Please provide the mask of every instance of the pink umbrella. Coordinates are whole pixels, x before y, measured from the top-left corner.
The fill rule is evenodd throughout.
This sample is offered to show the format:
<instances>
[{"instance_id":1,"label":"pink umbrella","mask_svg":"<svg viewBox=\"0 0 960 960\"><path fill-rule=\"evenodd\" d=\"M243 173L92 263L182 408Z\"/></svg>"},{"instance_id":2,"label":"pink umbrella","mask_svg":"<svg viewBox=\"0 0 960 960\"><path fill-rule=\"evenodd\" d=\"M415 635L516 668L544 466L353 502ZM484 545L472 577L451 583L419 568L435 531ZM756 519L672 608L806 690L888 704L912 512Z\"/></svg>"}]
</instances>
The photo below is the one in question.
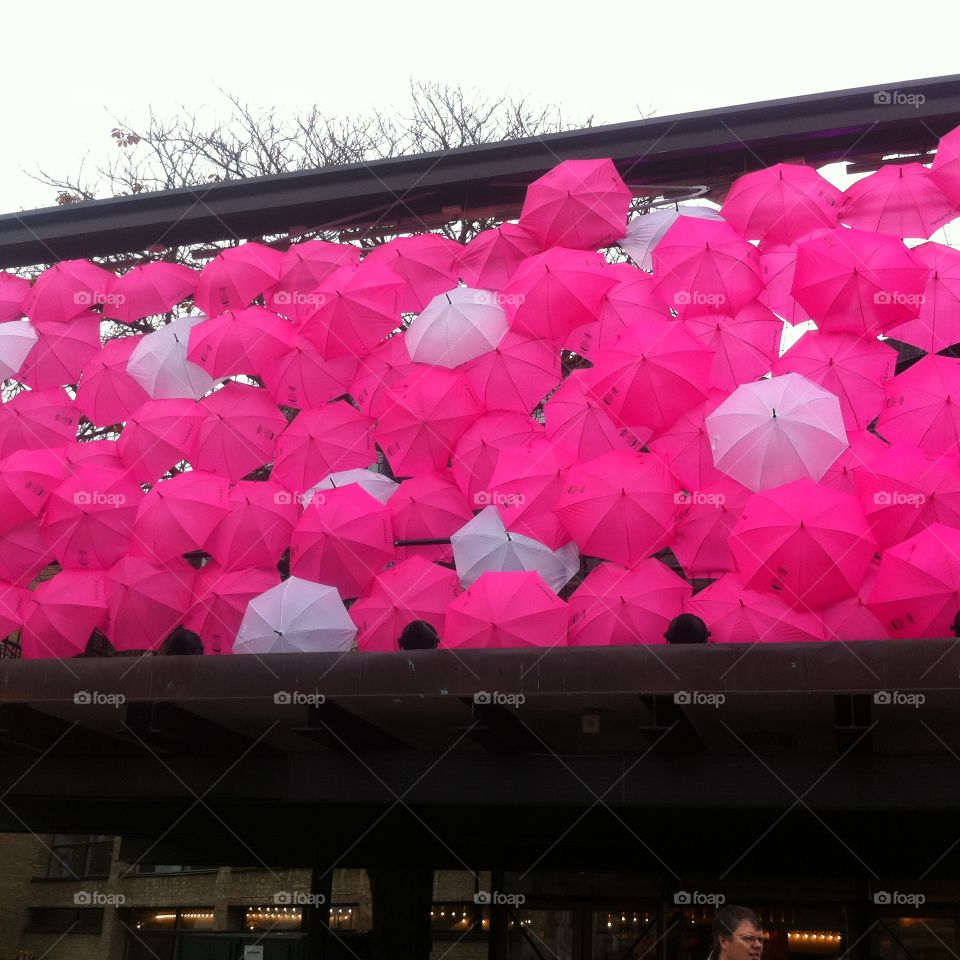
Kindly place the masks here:
<instances>
[{"instance_id":1,"label":"pink umbrella","mask_svg":"<svg viewBox=\"0 0 960 960\"><path fill-rule=\"evenodd\" d=\"M426 374L430 367L414 363L410 358L404 336L398 334L391 337L360 359L348 391L363 412L375 418L383 412L389 389L419 372Z\"/></svg>"},{"instance_id":2,"label":"pink umbrella","mask_svg":"<svg viewBox=\"0 0 960 960\"><path fill-rule=\"evenodd\" d=\"M844 332L836 333L822 333L818 331L808 331L781 356L775 360L772 369L775 376L794 371L839 397L845 428L852 431L865 429L878 415L884 404L884 383L894 375L897 355L889 346L880 341Z\"/></svg>"},{"instance_id":3,"label":"pink umbrella","mask_svg":"<svg viewBox=\"0 0 960 960\"><path fill-rule=\"evenodd\" d=\"M399 237L376 247L366 256L365 263L371 266L384 266L404 281L399 306L400 312L420 312L435 296L457 287L457 263L463 248L456 242L440 235L426 233L413 236Z\"/></svg>"},{"instance_id":4,"label":"pink umbrella","mask_svg":"<svg viewBox=\"0 0 960 960\"><path fill-rule=\"evenodd\" d=\"M876 429L887 441L913 444L928 452L960 457L960 364L955 358L929 354L905 371L885 382L886 404L879 417Z\"/></svg>"},{"instance_id":5,"label":"pink umbrella","mask_svg":"<svg viewBox=\"0 0 960 960\"><path fill-rule=\"evenodd\" d=\"M395 537L398 541L447 539L473 517L473 512L448 470L439 470L405 480L388 502ZM429 560L452 561L452 550L448 544L425 544L412 546L398 547L397 554L402 558L417 556Z\"/></svg>"},{"instance_id":6,"label":"pink umbrella","mask_svg":"<svg viewBox=\"0 0 960 960\"><path fill-rule=\"evenodd\" d=\"M20 450L0 460L0 533L4 533L35 517L39 516L53 489L62 482L65 472L62 457L58 451L46 450Z\"/></svg>"},{"instance_id":7,"label":"pink umbrella","mask_svg":"<svg viewBox=\"0 0 960 960\"><path fill-rule=\"evenodd\" d=\"M391 388L375 429L375 438L388 460L395 476L409 476L446 466L456 441L481 412L482 408L470 388L464 375L440 368L432 368L430 376L412 376Z\"/></svg>"},{"instance_id":8,"label":"pink umbrella","mask_svg":"<svg viewBox=\"0 0 960 960\"><path fill-rule=\"evenodd\" d=\"M226 310L239 310L248 307L257 296L273 288L279 278L284 258L282 252L255 242L247 242L237 246L225 249L203 268L196 283L194 298L196 306L204 313L212 317Z\"/></svg>"},{"instance_id":9,"label":"pink umbrella","mask_svg":"<svg viewBox=\"0 0 960 960\"><path fill-rule=\"evenodd\" d=\"M949 198L956 208L960 208L960 126L952 130L941 138L930 171L931 177L935 183Z\"/></svg>"},{"instance_id":10,"label":"pink umbrella","mask_svg":"<svg viewBox=\"0 0 960 960\"><path fill-rule=\"evenodd\" d=\"M98 426L107 426L125 421L133 412L150 399L143 386L127 374L126 366L140 338L132 336L110 340L84 364L77 389L75 404L92 423Z\"/></svg>"},{"instance_id":11,"label":"pink umbrella","mask_svg":"<svg viewBox=\"0 0 960 960\"><path fill-rule=\"evenodd\" d=\"M198 271L177 263L157 261L136 266L114 280L103 313L104 317L118 320L125 323L133 323L142 318L170 312L174 306L193 294L200 276Z\"/></svg>"},{"instance_id":12,"label":"pink umbrella","mask_svg":"<svg viewBox=\"0 0 960 960\"><path fill-rule=\"evenodd\" d=\"M196 451L192 462L197 469L209 471L236 481L272 460L277 438L288 423L266 390L232 381L202 400L199 405L207 415L198 428Z\"/></svg>"},{"instance_id":13,"label":"pink umbrella","mask_svg":"<svg viewBox=\"0 0 960 960\"><path fill-rule=\"evenodd\" d=\"M156 483L139 505L133 529L132 552L156 563L161 563L189 552L204 550L209 538L218 525L230 512L227 481L215 475L196 470L187 472Z\"/></svg>"},{"instance_id":14,"label":"pink umbrella","mask_svg":"<svg viewBox=\"0 0 960 960\"><path fill-rule=\"evenodd\" d=\"M573 370L544 406L547 438L575 452L578 460L585 462L616 449L626 450L635 449L651 436L649 429L641 428L636 432L624 427L618 427L609 416L605 408L589 394L589 372L585 370Z\"/></svg>"},{"instance_id":15,"label":"pink umbrella","mask_svg":"<svg viewBox=\"0 0 960 960\"><path fill-rule=\"evenodd\" d=\"M36 280L23 302L23 310L33 322L64 322L89 313L93 307L104 304L116 278L112 273L86 260L61 261L46 269Z\"/></svg>"},{"instance_id":16,"label":"pink umbrella","mask_svg":"<svg viewBox=\"0 0 960 960\"><path fill-rule=\"evenodd\" d=\"M679 418L669 429L658 434L648 442L649 449L664 459L677 479L689 490L700 490L725 476L714 466L712 440L705 418L716 409L727 397L723 391L712 389L706 400Z\"/></svg>"},{"instance_id":17,"label":"pink umbrella","mask_svg":"<svg viewBox=\"0 0 960 960\"><path fill-rule=\"evenodd\" d=\"M879 560L874 560L869 566L863 581L855 596L842 599L825 607L819 612L823 625L826 640L847 641L888 639L889 635L886 625L873 613L868 604L868 599L879 572Z\"/></svg>"},{"instance_id":18,"label":"pink umbrella","mask_svg":"<svg viewBox=\"0 0 960 960\"><path fill-rule=\"evenodd\" d=\"M255 375L291 350L295 334L295 327L283 317L255 305L245 309L225 312L214 318L203 321L190 329L187 358L202 367L211 377L220 378L242 374Z\"/></svg>"},{"instance_id":19,"label":"pink umbrella","mask_svg":"<svg viewBox=\"0 0 960 960\"><path fill-rule=\"evenodd\" d=\"M195 572L183 559L171 560L160 567L141 556L123 556L106 572L106 589L107 611L103 626L103 632L117 650L157 649L176 628L182 625L191 604Z\"/></svg>"},{"instance_id":20,"label":"pink umbrella","mask_svg":"<svg viewBox=\"0 0 960 960\"><path fill-rule=\"evenodd\" d=\"M654 454L629 452L617 450L586 463L568 469L556 506L556 515L584 554L631 566L670 544L674 538L674 517L677 505L677 485L666 464Z\"/></svg>"},{"instance_id":21,"label":"pink umbrella","mask_svg":"<svg viewBox=\"0 0 960 960\"><path fill-rule=\"evenodd\" d=\"M22 628L25 607L32 595L27 589L0 580L0 637L6 637L15 630ZM21 647L23 642L23 637L21 633Z\"/></svg>"},{"instance_id":22,"label":"pink umbrella","mask_svg":"<svg viewBox=\"0 0 960 960\"><path fill-rule=\"evenodd\" d=\"M133 528L139 506L144 497L143 491L124 470L88 465L79 468L54 489L46 505L41 531L55 557L63 567L96 569L106 569L130 551Z\"/></svg>"},{"instance_id":23,"label":"pink umbrella","mask_svg":"<svg viewBox=\"0 0 960 960\"><path fill-rule=\"evenodd\" d=\"M0 458L22 449L51 449L58 448L75 439L79 421L79 413L63 390L56 388L50 389L22 391L0 407Z\"/></svg>"},{"instance_id":24,"label":"pink umbrella","mask_svg":"<svg viewBox=\"0 0 960 960\"><path fill-rule=\"evenodd\" d=\"M694 316L718 308L736 313L757 297L762 288L757 250L722 221L681 216L669 229L653 252L655 285L653 291L682 317Z\"/></svg>"},{"instance_id":25,"label":"pink umbrella","mask_svg":"<svg viewBox=\"0 0 960 960\"><path fill-rule=\"evenodd\" d=\"M614 345L599 352L589 376L591 395L603 404L616 423L634 429L645 427L655 431L665 431L682 416L704 400L708 388L714 353L680 323L646 320L634 324Z\"/></svg>"},{"instance_id":26,"label":"pink umbrella","mask_svg":"<svg viewBox=\"0 0 960 960\"><path fill-rule=\"evenodd\" d=\"M54 555L41 532L42 519L36 517L0 535L0 579L20 585L29 585L41 571L54 560Z\"/></svg>"},{"instance_id":27,"label":"pink umbrella","mask_svg":"<svg viewBox=\"0 0 960 960\"><path fill-rule=\"evenodd\" d=\"M231 485L228 498L229 512L208 538L205 549L226 570L275 566L284 552L289 548L293 531L301 512L301 505L291 493L272 480L260 481L241 481Z\"/></svg>"},{"instance_id":28,"label":"pink umbrella","mask_svg":"<svg viewBox=\"0 0 960 960\"><path fill-rule=\"evenodd\" d=\"M506 447L522 443L543 432L543 428L531 418L512 411L496 411L477 418L464 432L455 445L451 463L451 472L459 488L470 503L475 503L477 492L489 489L489 482L501 450Z\"/></svg>"},{"instance_id":29,"label":"pink umbrella","mask_svg":"<svg viewBox=\"0 0 960 960\"><path fill-rule=\"evenodd\" d=\"M291 491L305 492L331 472L358 467L366 467L378 460L373 441L373 429L374 421L343 400L316 409L304 410L282 430L276 444L274 467L270 477Z\"/></svg>"},{"instance_id":30,"label":"pink umbrella","mask_svg":"<svg viewBox=\"0 0 960 960\"><path fill-rule=\"evenodd\" d=\"M902 237L926 238L958 216L954 206L937 185L926 167L920 163L886 164L874 172L852 184L846 190L839 216L843 222L855 228Z\"/></svg>"},{"instance_id":31,"label":"pink umbrella","mask_svg":"<svg viewBox=\"0 0 960 960\"><path fill-rule=\"evenodd\" d=\"M914 345L927 352L935 353L960 341L960 251L941 244L928 242L909 250L910 255L916 262L931 271L923 293L918 315L913 319L891 328L888 332L889 337Z\"/></svg>"},{"instance_id":32,"label":"pink umbrella","mask_svg":"<svg viewBox=\"0 0 960 960\"><path fill-rule=\"evenodd\" d=\"M468 382L476 395L487 410L514 410L521 413L529 413L556 387L561 378L560 354L550 342L526 337L511 331L491 350L470 361L464 367Z\"/></svg>"},{"instance_id":33,"label":"pink umbrella","mask_svg":"<svg viewBox=\"0 0 960 960\"><path fill-rule=\"evenodd\" d=\"M24 314L24 303L31 289L30 281L12 274L0 272L0 322L5 322L17 320Z\"/></svg>"},{"instance_id":34,"label":"pink umbrella","mask_svg":"<svg viewBox=\"0 0 960 960\"><path fill-rule=\"evenodd\" d=\"M808 479L802 480L754 495L747 503L730 537L730 544L744 585L754 589L777 592L785 601L798 609L815 609L855 593L877 548L876 543L857 500L852 496L824 489Z\"/></svg>"},{"instance_id":35,"label":"pink umbrella","mask_svg":"<svg viewBox=\"0 0 960 960\"><path fill-rule=\"evenodd\" d=\"M791 294L797 258L796 244L789 245L772 245L761 250L760 257L761 276L765 287L758 295L758 300L789 323L795 325L811 320L810 316ZM811 237L816 236L816 231Z\"/></svg>"},{"instance_id":36,"label":"pink umbrella","mask_svg":"<svg viewBox=\"0 0 960 960\"><path fill-rule=\"evenodd\" d=\"M358 648L361 652L394 651L399 650L397 641L405 626L413 620L428 621L443 636L447 607L461 593L457 572L432 563L419 556L413 556L377 574L372 583L369 594L356 602L348 612L358 628Z\"/></svg>"},{"instance_id":37,"label":"pink umbrella","mask_svg":"<svg viewBox=\"0 0 960 960\"><path fill-rule=\"evenodd\" d=\"M203 641L205 655L230 654L249 602L262 593L278 585L282 581L276 567L225 570L216 562L208 562L197 574L194 582L190 607L183 622L184 627L197 633Z\"/></svg>"},{"instance_id":38,"label":"pink umbrella","mask_svg":"<svg viewBox=\"0 0 960 960\"><path fill-rule=\"evenodd\" d=\"M358 267L361 260L360 250L352 245L336 243L315 239L292 245L282 257L279 279L268 294L267 300L269 307L297 322L304 319L317 305L313 291L328 277L340 267Z\"/></svg>"},{"instance_id":39,"label":"pink umbrella","mask_svg":"<svg viewBox=\"0 0 960 960\"><path fill-rule=\"evenodd\" d=\"M629 570L615 563L602 563L586 577L569 599L571 617L568 642L570 646L665 645L664 635L671 620L683 611L683 602L691 597L691 586L658 560L645 559Z\"/></svg>"},{"instance_id":40,"label":"pink umbrella","mask_svg":"<svg viewBox=\"0 0 960 960\"><path fill-rule=\"evenodd\" d=\"M91 440L75 441L62 448L60 452L65 468L70 472L74 472L80 466L85 464L105 466L122 469L123 465L119 453L117 441L103 438L98 438Z\"/></svg>"},{"instance_id":41,"label":"pink umbrella","mask_svg":"<svg viewBox=\"0 0 960 960\"><path fill-rule=\"evenodd\" d=\"M482 231L474 236L461 251L457 263L460 275L468 285L476 288L501 291L505 288L521 263L527 258L541 252L538 244L520 225L507 222L493 228Z\"/></svg>"},{"instance_id":42,"label":"pink umbrella","mask_svg":"<svg viewBox=\"0 0 960 960\"><path fill-rule=\"evenodd\" d=\"M844 195L820 175L814 168L799 164L780 163L742 176L733 183L723 204L722 213L728 224L745 239L788 244L819 228L831 228L836 225L838 209Z\"/></svg>"},{"instance_id":43,"label":"pink umbrella","mask_svg":"<svg viewBox=\"0 0 960 960\"><path fill-rule=\"evenodd\" d=\"M485 572L462 594L448 605L442 647L447 648L498 648L566 646L569 620L569 608L544 582L537 571L512 571L508 572Z\"/></svg>"},{"instance_id":44,"label":"pink umbrella","mask_svg":"<svg viewBox=\"0 0 960 960\"><path fill-rule=\"evenodd\" d=\"M313 499L298 521L292 537L290 563L291 574L300 578L336 587L342 598L358 597L366 593L373 578L395 555L394 539L389 509L356 485L320 492Z\"/></svg>"},{"instance_id":45,"label":"pink umbrella","mask_svg":"<svg viewBox=\"0 0 960 960\"><path fill-rule=\"evenodd\" d=\"M848 332L870 337L888 328L916 316L929 272L911 258L902 242L896 238L858 230L838 229L814 238L800 241L797 246L797 260L791 293L815 321L822 332Z\"/></svg>"},{"instance_id":46,"label":"pink umbrella","mask_svg":"<svg viewBox=\"0 0 960 960\"><path fill-rule=\"evenodd\" d=\"M21 634L21 646L24 658L68 658L84 652L92 631L102 625L107 609L103 572L96 571L62 570L49 580L37 585L33 592L24 591L23 610L24 625Z\"/></svg>"},{"instance_id":47,"label":"pink umbrella","mask_svg":"<svg viewBox=\"0 0 960 960\"><path fill-rule=\"evenodd\" d=\"M713 578L738 569L728 540L751 494L748 489L730 478L721 476L718 480L699 488L681 491L679 508L676 523L676 540L670 547L688 578L698 577Z\"/></svg>"},{"instance_id":48,"label":"pink umbrella","mask_svg":"<svg viewBox=\"0 0 960 960\"><path fill-rule=\"evenodd\" d=\"M153 482L181 461L193 461L196 453L200 426L205 418L204 408L191 399L161 399L148 401L130 414L117 443L122 464L138 482Z\"/></svg>"},{"instance_id":49,"label":"pink umbrella","mask_svg":"<svg viewBox=\"0 0 960 960\"><path fill-rule=\"evenodd\" d=\"M769 372L772 364L779 356L783 322L757 301L753 301L732 316L721 310L688 318L684 325L703 343L713 350L713 361L709 381L711 387L729 392L740 384L754 380Z\"/></svg>"},{"instance_id":50,"label":"pink umbrella","mask_svg":"<svg viewBox=\"0 0 960 960\"><path fill-rule=\"evenodd\" d=\"M315 309L304 318L301 325L301 333L327 359L345 356L361 356L399 327L401 320L402 298L407 288L404 280L384 264L365 262L359 268L343 267L326 278L316 292L321 297Z\"/></svg>"},{"instance_id":51,"label":"pink umbrella","mask_svg":"<svg viewBox=\"0 0 960 960\"><path fill-rule=\"evenodd\" d=\"M616 285L618 280L598 254L557 247L529 258L519 267L504 291L504 304L511 327L515 332L561 343L576 328L598 319L602 308L604 295Z\"/></svg>"},{"instance_id":52,"label":"pink umbrella","mask_svg":"<svg viewBox=\"0 0 960 960\"><path fill-rule=\"evenodd\" d=\"M17 379L35 389L53 388L70 384L76 384L85 365L101 352L100 321L94 317L80 317L62 322L39 322L34 324L38 339L20 367Z\"/></svg>"},{"instance_id":53,"label":"pink umbrella","mask_svg":"<svg viewBox=\"0 0 960 960\"><path fill-rule=\"evenodd\" d=\"M960 607L960 530L940 524L932 524L918 534L884 551L881 558L880 569L868 599L869 608L884 624L892 638L945 637L952 635L952 623Z\"/></svg>"},{"instance_id":54,"label":"pink umbrella","mask_svg":"<svg viewBox=\"0 0 960 960\"><path fill-rule=\"evenodd\" d=\"M611 245L623 236L632 196L610 159L564 160L528 186L519 224L544 248L555 247L590 250Z\"/></svg>"},{"instance_id":55,"label":"pink umbrella","mask_svg":"<svg viewBox=\"0 0 960 960\"><path fill-rule=\"evenodd\" d=\"M824 641L824 630L822 622L816 614L792 609L776 596L745 588L736 573L727 573L684 604L687 611L701 618L711 632L710 643L799 643Z\"/></svg>"},{"instance_id":56,"label":"pink umbrella","mask_svg":"<svg viewBox=\"0 0 960 960\"><path fill-rule=\"evenodd\" d=\"M819 482L823 486L840 492L857 495L856 476L863 471L869 471L869 463L877 456L887 449L887 445L874 433L863 430L847 433L849 446L824 473Z\"/></svg>"},{"instance_id":57,"label":"pink umbrella","mask_svg":"<svg viewBox=\"0 0 960 960\"><path fill-rule=\"evenodd\" d=\"M349 392L351 383L357 371L358 363L357 358L348 356L327 360L300 334L295 334L290 349L272 361L263 365L259 373L262 381L277 404L297 408L321 407L328 402Z\"/></svg>"}]
</instances>

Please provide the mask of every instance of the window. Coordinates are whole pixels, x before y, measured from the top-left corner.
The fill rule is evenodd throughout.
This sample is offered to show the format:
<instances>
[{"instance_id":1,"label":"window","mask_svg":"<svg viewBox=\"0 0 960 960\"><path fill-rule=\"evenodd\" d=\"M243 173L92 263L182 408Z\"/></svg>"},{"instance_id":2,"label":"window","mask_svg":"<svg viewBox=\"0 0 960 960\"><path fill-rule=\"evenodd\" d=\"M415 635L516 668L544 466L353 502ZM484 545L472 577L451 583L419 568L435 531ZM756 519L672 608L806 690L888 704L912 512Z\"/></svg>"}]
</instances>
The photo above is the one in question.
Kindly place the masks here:
<instances>
[{"instance_id":1,"label":"window","mask_svg":"<svg viewBox=\"0 0 960 960\"><path fill-rule=\"evenodd\" d=\"M109 876L113 850L113 837L101 835L54 835L51 845L51 855L47 872L47 879L74 879Z\"/></svg>"},{"instance_id":2,"label":"window","mask_svg":"<svg viewBox=\"0 0 960 960\"><path fill-rule=\"evenodd\" d=\"M213 930L214 910L213 906L202 906L200 907L178 907L130 910L129 924L135 931L146 930L166 931L183 930Z\"/></svg>"},{"instance_id":3,"label":"window","mask_svg":"<svg viewBox=\"0 0 960 960\"><path fill-rule=\"evenodd\" d=\"M99 935L102 929L103 909L46 908L32 907L27 910L25 931L33 933L68 934L90 934Z\"/></svg>"},{"instance_id":4,"label":"window","mask_svg":"<svg viewBox=\"0 0 960 960\"><path fill-rule=\"evenodd\" d=\"M157 876L202 871L206 872L205 868L184 865L149 864L137 863L130 872L139 876ZM215 868L209 872L217 872Z\"/></svg>"}]
</instances>

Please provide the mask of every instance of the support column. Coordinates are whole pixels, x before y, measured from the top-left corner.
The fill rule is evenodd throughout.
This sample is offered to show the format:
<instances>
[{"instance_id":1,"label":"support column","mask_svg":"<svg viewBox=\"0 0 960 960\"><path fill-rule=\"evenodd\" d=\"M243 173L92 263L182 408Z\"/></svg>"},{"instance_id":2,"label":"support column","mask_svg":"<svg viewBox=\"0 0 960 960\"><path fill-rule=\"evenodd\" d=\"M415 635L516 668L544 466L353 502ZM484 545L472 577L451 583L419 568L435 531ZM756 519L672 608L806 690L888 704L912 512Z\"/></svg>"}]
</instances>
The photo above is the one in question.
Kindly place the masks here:
<instances>
[{"instance_id":1,"label":"support column","mask_svg":"<svg viewBox=\"0 0 960 960\"><path fill-rule=\"evenodd\" d=\"M429 960L431 949L431 929L430 912L432 904L434 875L432 868L399 866L368 867L372 904L371 960Z\"/></svg>"},{"instance_id":2,"label":"support column","mask_svg":"<svg viewBox=\"0 0 960 960\"><path fill-rule=\"evenodd\" d=\"M306 932L305 960L325 960L332 956L331 941L334 935L329 924L329 913L332 896L333 869L328 860L315 852L311 869L310 886L311 902L303 907L303 928Z\"/></svg>"},{"instance_id":3,"label":"support column","mask_svg":"<svg viewBox=\"0 0 960 960\"><path fill-rule=\"evenodd\" d=\"M508 911L506 905L502 904L490 903L488 907L489 922L488 935L488 960L506 960L508 953ZM490 892L502 890L504 885L504 876L502 870L493 870L491 873Z\"/></svg>"}]
</instances>

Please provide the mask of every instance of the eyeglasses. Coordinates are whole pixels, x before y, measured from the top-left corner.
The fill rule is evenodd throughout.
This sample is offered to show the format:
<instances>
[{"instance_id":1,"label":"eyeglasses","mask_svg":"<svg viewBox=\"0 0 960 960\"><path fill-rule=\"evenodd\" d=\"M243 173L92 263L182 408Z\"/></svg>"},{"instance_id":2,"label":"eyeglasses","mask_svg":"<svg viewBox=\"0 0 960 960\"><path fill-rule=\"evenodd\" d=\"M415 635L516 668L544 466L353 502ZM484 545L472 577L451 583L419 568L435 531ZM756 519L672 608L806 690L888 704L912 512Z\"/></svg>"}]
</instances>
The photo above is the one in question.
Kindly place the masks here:
<instances>
[{"instance_id":1,"label":"eyeglasses","mask_svg":"<svg viewBox=\"0 0 960 960\"><path fill-rule=\"evenodd\" d=\"M758 944L762 946L764 942L764 938L763 935L741 935L735 934L736 938L742 942L750 946Z\"/></svg>"}]
</instances>

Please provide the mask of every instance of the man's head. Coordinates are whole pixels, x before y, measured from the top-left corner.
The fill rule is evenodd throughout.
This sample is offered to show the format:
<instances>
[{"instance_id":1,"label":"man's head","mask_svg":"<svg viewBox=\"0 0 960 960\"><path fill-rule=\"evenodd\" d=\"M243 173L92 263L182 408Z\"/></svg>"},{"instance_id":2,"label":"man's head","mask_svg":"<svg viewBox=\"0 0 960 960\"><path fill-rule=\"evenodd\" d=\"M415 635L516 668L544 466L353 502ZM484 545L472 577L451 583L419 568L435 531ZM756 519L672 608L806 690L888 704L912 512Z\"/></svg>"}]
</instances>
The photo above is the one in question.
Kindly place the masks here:
<instances>
[{"instance_id":1,"label":"man's head","mask_svg":"<svg viewBox=\"0 0 960 960\"><path fill-rule=\"evenodd\" d=\"M669 624L664 636L668 643L675 644L707 643L710 633L704 622L700 617L687 613L682 613L675 617Z\"/></svg>"},{"instance_id":2,"label":"man's head","mask_svg":"<svg viewBox=\"0 0 960 960\"><path fill-rule=\"evenodd\" d=\"M760 960L763 948L763 940L759 917L751 909L735 905L724 905L717 910L713 922L713 947L715 960Z\"/></svg>"},{"instance_id":3,"label":"man's head","mask_svg":"<svg viewBox=\"0 0 960 960\"><path fill-rule=\"evenodd\" d=\"M404 628L398 641L398 646L403 650L412 650L433 649L438 646L439 640L437 631L428 621L416 620L408 623Z\"/></svg>"}]
</instances>

